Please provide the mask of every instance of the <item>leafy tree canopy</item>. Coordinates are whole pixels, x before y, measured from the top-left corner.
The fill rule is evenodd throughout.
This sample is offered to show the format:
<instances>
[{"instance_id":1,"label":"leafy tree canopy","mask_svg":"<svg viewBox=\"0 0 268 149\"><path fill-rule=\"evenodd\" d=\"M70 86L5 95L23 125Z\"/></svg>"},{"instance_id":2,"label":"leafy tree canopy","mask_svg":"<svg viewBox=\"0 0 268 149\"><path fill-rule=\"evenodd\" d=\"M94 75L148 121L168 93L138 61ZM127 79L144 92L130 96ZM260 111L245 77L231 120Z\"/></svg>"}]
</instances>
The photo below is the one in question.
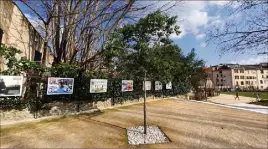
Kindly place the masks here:
<instances>
[{"instance_id":1,"label":"leafy tree canopy","mask_svg":"<svg viewBox=\"0 0 268 149\"><path fill-rule=\"evenodd\" d=\"M178 82L181 81L185 83L187 78L190 86L191 82L191 76L197 75L204 61L196 59L196 55L193 49L188 55L184 56L181 51L181 49L170 40L169 36L174 33L178 35L180 33L179 28L176 24L177 17L171 17L159 11L157 11L139 20L136 24L128 24L116 30L110 37L106 45L106 49L102 57L107 61L106 65L111 73L117 72L121 76L127 78L137 78L142 79L146 70L147 74L147 78L167 82L173 80Z\"/></svg>"}]
</instances>

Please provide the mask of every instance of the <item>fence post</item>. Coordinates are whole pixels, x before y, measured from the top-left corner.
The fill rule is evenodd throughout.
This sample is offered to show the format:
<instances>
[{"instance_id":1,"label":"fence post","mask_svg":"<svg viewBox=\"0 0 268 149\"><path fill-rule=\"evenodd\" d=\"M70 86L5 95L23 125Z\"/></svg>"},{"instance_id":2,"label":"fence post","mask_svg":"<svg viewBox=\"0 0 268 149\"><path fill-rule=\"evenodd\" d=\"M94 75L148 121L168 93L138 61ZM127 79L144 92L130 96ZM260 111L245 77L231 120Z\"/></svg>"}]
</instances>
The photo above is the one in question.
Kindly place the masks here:
<instances>
[{"instance_id":1,"label":"fence post","mask_svg":"<svg viewBox=\"0 0 268 149\"><path fill-rule=\"evenodd\" d=\"M75 91L75 95L74 93L75 97L74 95L76 102L77 100L77 112L80 112L80 105L81 97L78 98L78 102L77 99L77 93L78 89L74 90ZM79 70L79 72L78 77L80 82L78 83L82 83L82 70ZM81 94L80 96L82 96ZM75 80L74 79L74 81L75 81Z\"/></svg>"}]
</instances>

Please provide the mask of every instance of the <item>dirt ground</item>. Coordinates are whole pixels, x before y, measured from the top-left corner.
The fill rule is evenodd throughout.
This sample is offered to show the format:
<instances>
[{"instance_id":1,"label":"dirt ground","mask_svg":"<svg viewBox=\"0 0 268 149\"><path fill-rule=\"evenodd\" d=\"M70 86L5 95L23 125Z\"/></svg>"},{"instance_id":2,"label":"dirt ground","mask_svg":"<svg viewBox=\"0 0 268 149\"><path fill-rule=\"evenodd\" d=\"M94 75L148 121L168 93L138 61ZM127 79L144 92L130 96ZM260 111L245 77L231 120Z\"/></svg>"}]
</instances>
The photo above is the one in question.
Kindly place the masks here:
<instances>
[{"instance_id":1,"label":"dirt ground","mask_svg":"<svg viewBox=\"0 0 268 149\"><path fill-rule=\"evenodd\" d=\"M206 148L268 148L268 119L267 115L246 111L216 106L207 104L181 100L170 99L168 100L163 100L147 103L147 109L148 125L158 125L169 138L173 142L162 144L133 146L127 144L126 127L139 125L143 125L143 105L141 104L118 108L109 110L93 115L82 115L63 118L56 120L33 123L28 123L16 125L2 126L1 131L1 147L6 148L86 148L145 148L149 147L154 148Z\"/></svg>"}]
</instances>

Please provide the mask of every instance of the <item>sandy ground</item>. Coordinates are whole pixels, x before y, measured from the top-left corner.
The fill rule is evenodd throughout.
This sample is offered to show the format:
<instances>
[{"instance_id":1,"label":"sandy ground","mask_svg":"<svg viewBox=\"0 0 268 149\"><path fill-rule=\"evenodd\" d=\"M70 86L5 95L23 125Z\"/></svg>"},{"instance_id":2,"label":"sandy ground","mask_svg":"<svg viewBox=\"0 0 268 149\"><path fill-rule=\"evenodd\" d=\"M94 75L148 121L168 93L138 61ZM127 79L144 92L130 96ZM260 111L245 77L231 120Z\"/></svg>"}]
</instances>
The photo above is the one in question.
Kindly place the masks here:
<instances>
[{"instance_id":1,"label":"sandy ground","mask_svg":"<svg viewBox=\"0 0 268 149\"><path fill-rule=\"evenodd\" d=\"M182 100L169 99L171 100L162 100L148 103L147 106L148 125L158 125L169 138L173 142L162 144L133 146L127 144L126 127L139 125L143 125L143 108L142 104L108 110L96 115L86 115L74 116L56 120L16 125L1 126L1 147L6 148L10 147L17 148L103 148L129 148L142 147L166 148L170 147L175 148L182 148L186 147L191 148L268 148L268 119L267 115L212 105Z\"/></svg>"}]
</instances>

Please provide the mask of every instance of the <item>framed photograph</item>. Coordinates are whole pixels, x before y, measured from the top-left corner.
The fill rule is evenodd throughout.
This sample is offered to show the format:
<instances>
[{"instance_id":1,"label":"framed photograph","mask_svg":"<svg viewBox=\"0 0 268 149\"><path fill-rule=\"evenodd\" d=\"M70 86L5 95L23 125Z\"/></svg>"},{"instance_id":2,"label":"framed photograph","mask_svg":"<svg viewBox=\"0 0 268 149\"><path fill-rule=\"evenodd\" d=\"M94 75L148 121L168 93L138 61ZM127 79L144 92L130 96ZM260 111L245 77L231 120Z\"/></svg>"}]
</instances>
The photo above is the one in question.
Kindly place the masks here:
<instances>
[{"instance_id":1,"label":"framed photograph","mask_svg":"<svg viewBox=\"0 0 268 149\"><path fill-rule=\"evenodd\" d=\"M90 82L90 93L102 93L107 92L107 79L91 79Z\"/></svg>"},{"instance_id":2,"label":"framed photograph","mask_svg":"<svg viewBox=\"0 0 268 149\"><path fill-rule=\"evenodd\" d=\"M145 89L147 90L151 90L151 81L145 81ZM143 91L144 89L144 81L143 83Z\"/></svg>"},{"instance_id":3,"label":"framed photograph","mask_svg":"<svg viewBox=\"0 0 268 149\"><path fill-rule=\"evenodd\" d=\"M73 78L66 78L54 77L50 77L48 78L47 95L52 95L69 94L73 94L74 80Z\"/></svg>"},{"instance_id":4,"label":"framed photograph","mask_svg":"<svg viewBox=\"0 0 268 149\"><path fill-rule=\"evenodd\" d=\"M155 81L155 90L162 90L162 83L159 81Z\"/></svg>"},{"instance_id":5,"label":"framed photograph","mask_svg":"<svg viewBox=\"0 0 268 149\"><path fill-rule=\"evenodd\" d=\"M22 94L22 88L23 80L23 76L5 76L0 75L0 97L3 96L21 96Z\"/></svg>"},{"instance_id":6,"label":"framed photograph","mask_svg":"<svg viewBox=\"0 0 268 149\"><path fill-rule=\"evenodd\" d=\"M133 91L133 80L122 80L122 92Z\"/></svg>"},{"instance_id":7,"label":"framed photograph","mask_svg":"<svg viewBox=\"0 0 268 149\"><path fill-rule=\"evenodd\" d=\"M168 82L166 85L166 89L172 89L172 82Z\"/></svg>"}]
</instances>

